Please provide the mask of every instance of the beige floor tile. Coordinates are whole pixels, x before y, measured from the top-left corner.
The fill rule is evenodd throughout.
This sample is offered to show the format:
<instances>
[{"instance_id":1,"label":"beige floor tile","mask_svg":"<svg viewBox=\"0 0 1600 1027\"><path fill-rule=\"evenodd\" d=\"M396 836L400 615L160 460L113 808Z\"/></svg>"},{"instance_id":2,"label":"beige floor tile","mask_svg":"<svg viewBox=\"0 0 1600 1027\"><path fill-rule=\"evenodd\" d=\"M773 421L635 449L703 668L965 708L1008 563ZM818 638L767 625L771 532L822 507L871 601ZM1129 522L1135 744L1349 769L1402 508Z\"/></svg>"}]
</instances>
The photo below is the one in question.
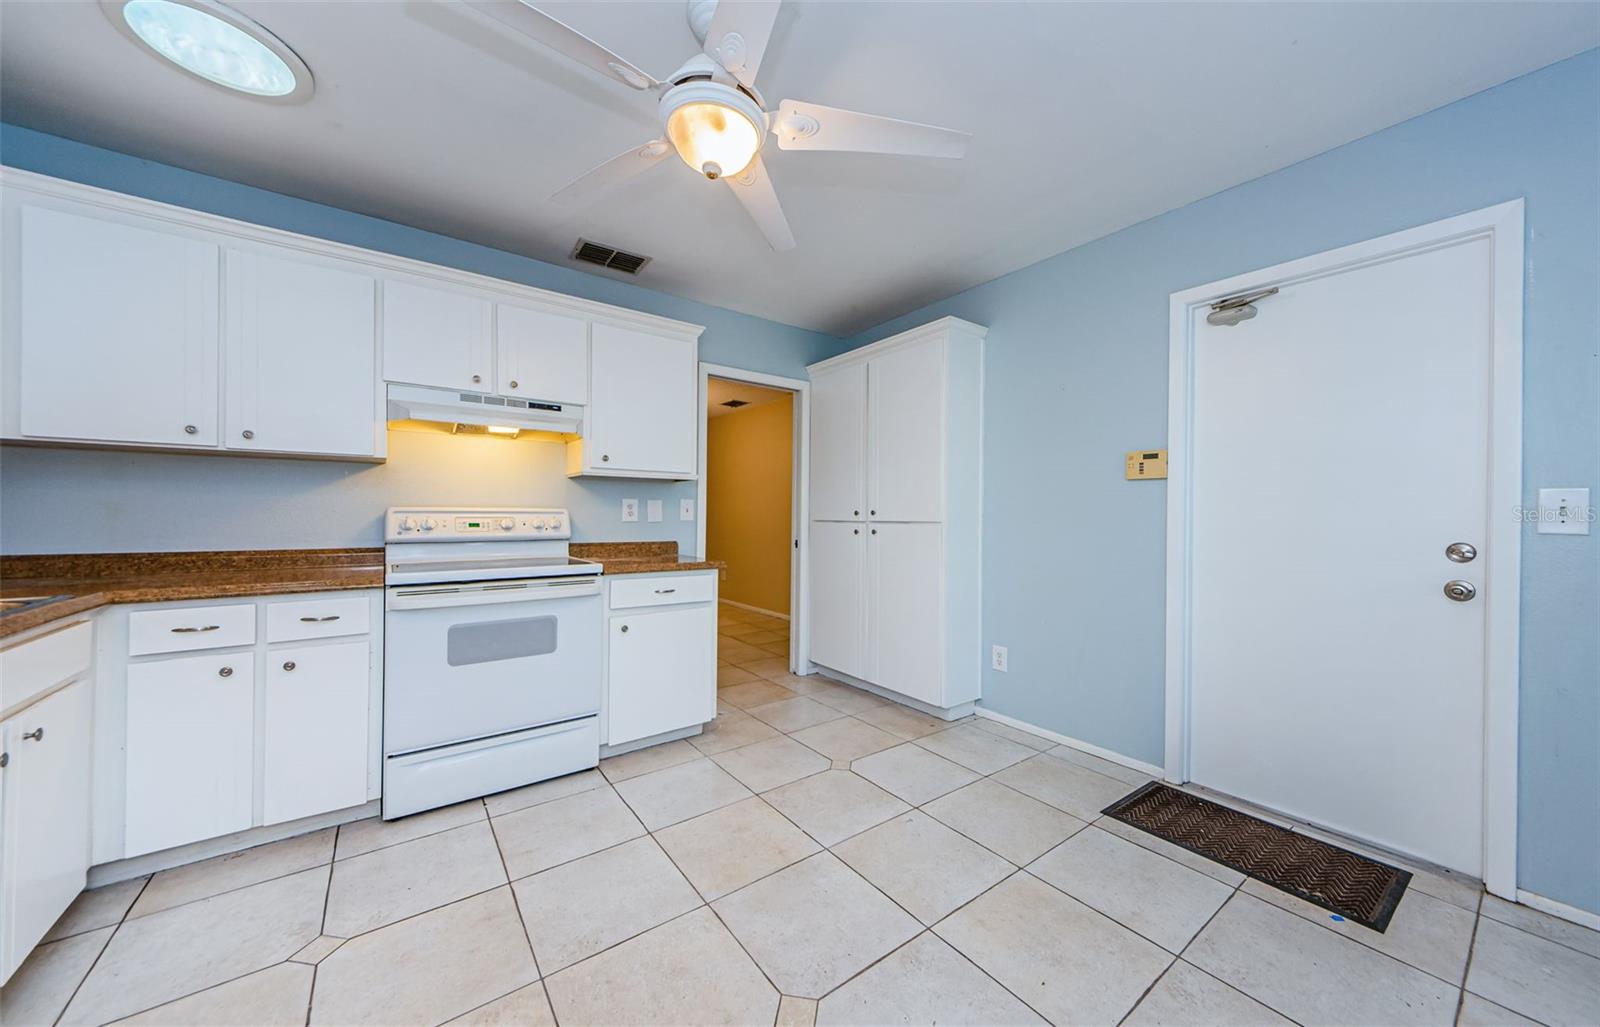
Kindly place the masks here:
<instances>
[{"instance_id":1,"label":"beige floor tile","mask_svg":"<svg viewBox=\"0 0 1600 1027\"><path fill-rule=\"evenodd\" d=\"M786 636L782 639L764 643L758 643L756 647L766 652L784 659L787 664L791 646Z\"/></svg>"},{"instance_id":2,"label":"beige floor tile","mask_svg":"<svg viewBox=\"0 0 1600 1027\"><path fill-rule=\"evenodd\" d=\"M1185 960L1299 1023L1409 1024L1449 1024L1454 1016L1459 991L1441 980L1242 892L1235 894L1185 952Z\"/></svg>"},{"instance_id":3,"label":"beige floor tile","mask_svg":"<svg viewBox=\"0 0 1600 1027\"><path fill-rule=\"evenodd\" d=\"M123 1027L300 1027L305 1021L315 971L312 966L289 962L269 967L116 1022Z\"/></svg>"},{"instance_id":4,"label":"beige floor tile","mask_svg":"<svg viewBox=\"0 0 1600 1027\"><path fill-rule=\"evenodd\" d=\"M916 809L837 844L832 850L838 857L926 925L934 923L1013 873L1015 869L1010 863Z\"/></svg>"},{"instance_id":5,"label":"beige floor tile","mask_svg":"<svg viewBox=\"0 0 1600 1027\"><path fill-rule=\"evenodd\" d=\"M644 828L612 788L592 790L520 810L493 819L493 828L512 881L645 834Z\"/></svg>"},{"instance_id":6,"label":"beige floor tile","mask_svg":"<svg viewBox=\"0 0 1600 1027\"><path fill-rule=\"evenodd\" d=\"M1479 919L1466 990L1551 1027L1600 1024L1600 959L1488 918Z\"/></svg>"},{"instance_id":7,"label":"beige floor tile","mask_svg":"<svg viewBox=\"0 0 1600 1027\"><path fill-rule=\"evenodd\" d=\"M322 933L348 938L503 884L508 880L490 826L486 820L335 863Z\"/></svg>"},{"instance_id":8,"label":"beige floor tile","mask_svg":"<svg viewBox=\"0 0 1600 1027\"><path fill-rule=\"evenodd\" d=\"M739 659L735 658L735 662L743 668L764 678L768 678L774 675L787 675L790 671L787 659L775 656L763 650L750 646L754 655L747 659Z\"/></svg>"},{"instance_id":9,"label":"beige floor tile","mask_svg":"<svg viewBox=\"0 0 1600 1027\"><path fill-rule=\"evenodd\" d=\"M886 703L855 714L858 718L903 739L910 740L950 728L948 722L896 703Z\"/></svg>"},{"instance_id":10,"label":"beige floor tile","mask_svg":"<svg viewBox=\"0 0 1600 1027\"><path fill-rule=\"evenodd\" d=\"M720 700L745 709L796 697L796 693L784 687L764 679L719 689L718 696Z\"/></svg>"},{"instance_id":11,"label":"beige floor tile","mask_svg":"<svg viewBox=\"0 0 1600 1027\"><path fill-rule=\"evenodd\" d=\"M988 779L982 779L926 804L925 812L1016 864L1025 865L1086 826L1084 822L1053 807Z\"/></svg>"},{"instance_id":12,"label":"beige floor tile","mask_svg":"<svg viewBox=\"0 0 1600 1027\"><path fill-rule=\"evenodd\" d=\"M1407 889L1384 932L1379 932L1344 919L1335 920L1329 911L1254 879L1244 881L1243 891L1459 986L1463 980L1476 917L1470 912L1421 892Z\"/></svg>"},{"instance_id":13,"label":"beige floor tile","mask_svg":"<svg viewBox=\"0 0 1600 1027\"><path fill-rule=\"evenodd\" d=\"M1046 755L1037 755L993 775L995 780L1065 811L1083 820L1092 820L1099 816L1101 809L1133 790L1128 784L1055 759Z\"/></svg>"},{"instance_id":14,"label":"beige floor tile","mask_svg":"<svg viewBox=\"0 0 1600 1027\"><path fill-rule=\"evenodd\" d=\"M483 800L489 815L495 817L514 811L605 786L607 782L603 774L596 768L566 775L488 796Z\"/></svg>"},{"instance_id":15,"label":"beige floor tile","mask_svg":"<svg viewBox=\"0 0 1600 1027\"><path fill-rule=\"evenodd\" d=\"M724 701L719 696L716 706L716 712L719 714L733 712L744 712L740 708Z\"/></svg>"},{"instance_id":16,"label":"beige floor tile","mask_svg":"<svg viewBox=\"0 0 1600 1027\"><path fill-rule=\"evenodd\" d=\"M907 810L907 804L868 781L849 771L831 769L765 793L763 798L808 834L824 845L830 846Z\"/></svg>"},{"instance_id":17,"label":"beige floor tile","mask_svg":"<svg viewBox=\"0 0 1600 1027\"><path fill-rule=\"evenodd\" d=\"M709 909L700 908L549 977L545 982L554 1011L563 1025L650 1024L762 1025L772 1023L780 997L750 958Z\"/></svg>"},{"instance_id":18,"label":"beige floor tile","mask_svg":"<svg viewBox=\"0 0 1600 1027\"><path fill-rule=\"evenodd\" d=\"M818 1000L789 996L781 996L775 1027L814 1027L816 1021Z\"/></svg>"},{"instance_id":19,"label":"beige floor tile","mask_svg":"<svg viewBox=\"0 0 1600 1027\"><path fill-rule=\"evenodd\" d=\"M599 769L608 781L613 784L659 770L685 763L700 757L700 752L685 740L680 739L650 746L602 760Z\"/></svg>"},{"instance_id":20,"label":"beige floor tile","mask_svg":"<svg viewBox=\"0 0 1600 1027\"><path fill-rule=\"evenodd\" d=\"M719 689L753 681L764 680L759 676L750 671L739 666L731 664L717 669L717 684Z\"/></svg>"},{"instance_id":21,"label":"beige floor tile","mask_svg":"<svg viewBox=\"0 0 1600 1027\"><path fill-rule=\"evenodd\" d=\"M779 731L731 705L724 710L720 702L718 716L706 725L702 733L686 740L703 754L710 755L779 736Z\"/></svg>"},{"instance_id":22,"label":"beige floor tile","mask_svg":"<svg viewBox=\"0 0 1600 1027\"><path fill-rule=\"evenodd\" d=\"M752 791L763 792L827 769L831 766L830 760L788 737L781 736L714 755L711 759Z\"/></svg>"},{"instance_id":23,"label":"beige floor tile","mask_svg":"<svg viewBox=\"0 0 1600 1027\"><path fill-rule=\"evenodd\" d=\"M100 1024L147 1009L286 960L319 935L329 872L328 867L319 867L126 921L116 932L62 1017L63 1025Z\"/></svg>"},{"instance_id":24,"label":"beige floor tile","mask_svg":"<svg viewBox=\"0 0 1600 1027\"><path fill-rule=\"evenodd\" d=\"M1237 887L1246 879L1244 875L1221 864L1117 820L1102 816L1093 821L1096 827L1172 860L1232 887Z\"/></svg>"},{"instance_id":25,"label":"beige floor tile","mask_svg":"<svg viewBox=\"0 0 1600 1027\"><path fill-rule=\"evenodd\" d=\"M1464 994L1457 1020L1458 1027L1543 1027L1537 1022L1521 1016L1503 1007L1468 992Z\"/></svg>"},{"instance_id":26,"label":"beige floor tile","mask_svg":"<svg viewBox=\"0 0 1600 1027\"><path fill-rule=\"evenodd\" d=\"M418 813L390 821L374 817L343 825L339 829L335 860L341 860L466 825L484 819L486 815L483 800L475 799L436 809Z\"/></svg>"},{"instance_id":27,"label":"beige floor tile","mask_svg":"<svg viewBox=\"0 0 1600 1027\"><path fill-rule=\"evenodd\" d=\"M788 633L784 630L776 630L766 629L746 636L741 640L749 644L760 646L766 644L781 642L788 643ZM787 661L784 668L787 669Z\"/></svg>"},{"instance_id":28,"label":"beige floor tile","mask_svg":"<svg viewBox=\"0 0 1600 1027\"><path fill-rule=\"evenodd\" d=\"M980 774L987 776L1035 755L1035 750L999 736L972 723L967 723L917 739L914 743Z\"/></svg>"},{"instance_id":29,"label":"beige floor tile","mask_svg":"<svg viewBox=\"0 0 1600 1027\"><path fill-rule=\"evenodd\" d=\"M1179 953L1232 894L1233 888L1092 826L1076 833L1026 868L1029 872L1174 953Z\"/></svg>"},{"instance_id":30,"label":"beige floor tile","mask_svg":"<svg viewBox=\"0 0 1600 1027\"><path fill-rule=\"evenodd\" d=\"M1057 759L1073 764L1136 787L1147 783L1153 779L1151 775L1066 745L1057 745L1047 750L1048 754Z\"/></svg>"},{"instance_id":31,"label":"beige floor tile","mask_svg":"<svg viewBox=\"0 0 1600 1027\"><path fill-rule=\"evenodd\" d=\"M1181 960L1172 965L1123 1023L1123 1027L1192 1027L1203 1024L1215 1027L1292 1027L1292 1023L1267 1007Z\"/></svg>"},{"instance_id":32,"label":"beige floor tile","mask_svg":"<svg viewBox=\"0 0 1600 1027\"><path fill-rule=\"evenodd\" d=\"M854 760L852 770L914 806L918 806L979 779L977 774L915 745L903 744Z\"/></svg>"},{"instance_id":33,"label":"beige floor tile","mask_svg":"<svg viewBox=\"0 0 1600 1027\"><path fill-rule=\"evenodd\" d=\"M332 862L336 828L329 828L192 863L154 874L127 915L131 920L179 905Z\"/></svg>"},{"instance_id":34,"label":"beige floor tile","mask_svg":"<svg viewBox=\"0 0 1600 1027\"><path fill-rule=\"evenodd\" d=\"M133 879L81 892L40 942L47 943L91 930L114 925L122 920L150 878L139 877Z\"/></svg>"},{"instance_id":35,"label":"beige floor tile","mask_svg":"<svg viewBox=\"0 0 1600 1027\"><path fill-rule=\"evenodd\" d=\"M114 926L106 926L35 947L0 991L0 1020L7 1026L53 1024L87 975L114 932Z\"/></svg>"},{"instance_id":36,"label":"beige floor tile","mask_svg":"<svg viewBox=\"0 0 1600 1027\"><path fill-rule=\"evenodd\" d=\"M447 1027L557 1027L542 983L533 983L481 1006L448 1022Z\"/></svg>"},{"instance_id":37,"label":"beige floor tile","mask_svg":"<svg viewBox=\"0 0 1600 1027\"><path fill-rule=\"evenodd\" d=\"M708 900L720 897L819 851L818 844L760 798L751 798L658 831L655 838L698 891Z\"/></svg>"},{"instance_id":38,"label":"beige floor tile","mask_svg":"<svg viewBox=\"0 0 1600 1027\"><path fill-rule=\"evenodd\" d=\"M851 761L878 751L900 744L900 739L853 717L842 717L837 719L792 733L792 737L831 759Z\"/></svg>"},{"instance_id":39,"label":"beige floor tile","mask_svg":"<svg viewBox=\"0 0 1600 1027\"><path fill-rule=\"evenodd\" d=\"M1600 932L1570 922L1521 904L1512 903L1493 895L1484 895L1481 911L1483 915L1600 959Z\"/></svg>"},{"instance_id":40,"label":"beige floor tile","mask_svg":"<svg viewBox=\"0 0 1600 1027\"><path fill-rule=\"evenodd\" d=\"M517 881L513 889L541 971L546 976L703 904L700 897L652 838L645 836Z\"/></svg>"},{"instance_id":41,"label":"beige floor tile","mask_svg":"<svg viewBox=\"0 0 1600 1027\"><path fill-rule=\"evenodd\" d=\"M792 698L748 708L747 713L783 732L791 732L845 716L842 712L805 696L797 696Z\"/></svg>"},{"instance_id":42,"label":"beige floor tile","mask_svg":"<svg viewBox=\"0 0 1600 1027\"><path fill-rule=\"evenodd\" d=\"M790 673L780 674L768 674L766 679L789 689L798 694L810 695L816 692L825 692L831 689L841 687L837 683L818 674L802 676Z\"/></svg>"},{"instance_id":43,"label":"beige floor tile","mask_svg":"<svg viewBox=\"0 0 1600 1027\"><path fill-rule=\"evenodd\" d=\"M718 653L719 657L737 665L741 665L753 662L771 660L772 656L759 648L737 640L723 638L718 641Z\"/></svg>"},{"instance_id":44,"label":"beige floor tile","mask_svg":"<svg viewBox=\"0 0 1600 1027\"><path fill-rule=\"evenodd\" d=\"M328 935L322 935L315 939L290 958L295 962L314 965L319 963L349 939Z\"/></svg>"},{"instance_id":45,"label":"beige floor tile","mask_svg":"<svg viewBox=\"0 0 1600 1027\"><path fill-rule=\"evenodd\" d=\"M937 934L1051 1022L1063 1024L1108 1024L1120 1021L1173 959L1162 949L1024 872L1016 874L934 927Z\"/></svg>"},{"instance_id":46,"label":"beige floor tile","mask_svg":"<svg viewBox=\"0 0 1600 1027\"><path fill-rule=\"evenodd\" d=\"M849 714L855 714L890 704L888 700L862 689L836 683L827 683L830 687L818 688L809 694L814 699Z\"/></svg>"},{"instance_id":47,"label":"beige floor tile","mask_svg":"<svg viewBox=\"0 0 1600 1027\"><path fill-rule=\"evenodd\" d=\"M622 782L616 786L617 792L649 830L654 831L749 797L753 793L709 759L703 758Z\"/></svg>"},{"instance_id":48,"label":"beige floor tile","mask_svg":"<svg viewBox=\"0 0 1600 1027\"><path fill-rule=\"evenodd\" d=\"M501 887L384 927L348 942L318 967L310 1024L440 1024L539 979L535 963L509 887Z\"/></svg>"},{"instance_id":49,"label":"beige floor tile","mask_svg":"<svg viewBox=\"0 0 1600 1027\"><path fill-rule=\"evenodd\" d=\"M719 635L741 640L746 640L752 635L763 634L771 630L762 625L752 624L748 622L734 622L726 626L719 628Z\"/></svg>"},{"instance_id":50,"label":"beige floor tile","mask_svg":"<svg viewBox=\"0 0 1600 1027\"><path fill-rule=\"evenodd\" d=\"M818 999L919 932L918 923L829 852L822 852L716 901L712 907L783 994Z\"/></svg>"},{"instance_id":51,"label":"beige floor tile","mask_svg":"<svg viewBox=\"0 0 1600 1027\"><path fill-rule=\"evenodd\" d=\"M1057 743L1033 732L1024 730L1002 722L985 717L975 717L972 722L973 725L1001 737L1025 746L1037 752L1045 752L1057 747Z\"/></svg>"},{"instance_id":52,"label":"beige floor tile","mask_svg":"<svg viewBox=\"0 0 1600 1027\"><path fill-rule=\"evenodd\" d=\"M817 1009L817 1024L832 1027L875 1027L886 1024L953 1025L992 1025L1045 1024L1043 1019L935 935L924 933L824 998Z\"/></svg>"}]
</instances>

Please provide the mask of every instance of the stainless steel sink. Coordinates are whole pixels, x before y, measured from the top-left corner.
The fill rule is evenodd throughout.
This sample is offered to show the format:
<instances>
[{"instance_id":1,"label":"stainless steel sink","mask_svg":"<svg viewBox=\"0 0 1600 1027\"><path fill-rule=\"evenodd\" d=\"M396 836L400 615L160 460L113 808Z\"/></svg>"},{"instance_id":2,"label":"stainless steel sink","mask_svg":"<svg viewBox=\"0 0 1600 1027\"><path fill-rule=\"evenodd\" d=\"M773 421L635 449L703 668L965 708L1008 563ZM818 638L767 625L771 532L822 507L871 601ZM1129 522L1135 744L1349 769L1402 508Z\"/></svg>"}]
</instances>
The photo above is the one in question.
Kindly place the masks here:
<instances>
[{"instance_id":1,"label":"stainless steel sink","mask_svg":"<svg viewBox=\"0 0 1600 1027\"><path fill-rule=\"evenodd\" d=\"M51 596L25 597L16 597L0 600L0 616L31 609L69 597L65 595L55 595Z\"/></svg>"}]
</instances>

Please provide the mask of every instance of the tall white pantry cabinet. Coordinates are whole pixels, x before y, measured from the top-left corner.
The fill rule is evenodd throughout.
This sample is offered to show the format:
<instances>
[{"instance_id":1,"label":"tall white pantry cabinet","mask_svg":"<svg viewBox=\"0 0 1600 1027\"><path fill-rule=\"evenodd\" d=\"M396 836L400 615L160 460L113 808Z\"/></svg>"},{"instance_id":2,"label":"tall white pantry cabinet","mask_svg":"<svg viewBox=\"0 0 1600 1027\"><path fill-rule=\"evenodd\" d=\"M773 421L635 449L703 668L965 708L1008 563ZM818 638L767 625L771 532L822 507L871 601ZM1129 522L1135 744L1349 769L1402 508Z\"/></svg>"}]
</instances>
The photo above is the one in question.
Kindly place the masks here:
<instances>
[{"instance_id":1,"label":"tall white pantry cabinet","mask_svg":"<svg viewBox=\"0 0 1600 1027\"><path fill-rule=\"evenodd\" d=\"M983 349L986 328L953 318L946 318L810 366L811 387L810 660L824 669L950 715L961 715L981 694L981 532Z\"/></svg>"}]
</instances>

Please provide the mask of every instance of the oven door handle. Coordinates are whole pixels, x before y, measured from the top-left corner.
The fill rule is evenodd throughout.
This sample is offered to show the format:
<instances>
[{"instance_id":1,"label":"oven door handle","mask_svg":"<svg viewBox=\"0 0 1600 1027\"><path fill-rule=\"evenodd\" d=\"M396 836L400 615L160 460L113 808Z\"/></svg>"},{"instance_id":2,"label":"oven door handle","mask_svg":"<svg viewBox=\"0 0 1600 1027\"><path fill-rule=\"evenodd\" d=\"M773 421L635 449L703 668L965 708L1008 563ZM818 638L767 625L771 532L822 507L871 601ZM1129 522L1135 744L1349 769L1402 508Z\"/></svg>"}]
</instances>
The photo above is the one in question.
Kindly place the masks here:
<instances>
[{"instance_id":1,"label":"oven door handle","mask_svg":"<svg viewBox=\"0 0 1600 1027\"><path fill-rule=\"evenodd\" d=\"M459 586L444 585L426 586L392 586L386 589L386 608L391 611L406 611L533 602L596 595L600 589L598 578L584 579L534 579Z\"/></svg>"}]
</instances>

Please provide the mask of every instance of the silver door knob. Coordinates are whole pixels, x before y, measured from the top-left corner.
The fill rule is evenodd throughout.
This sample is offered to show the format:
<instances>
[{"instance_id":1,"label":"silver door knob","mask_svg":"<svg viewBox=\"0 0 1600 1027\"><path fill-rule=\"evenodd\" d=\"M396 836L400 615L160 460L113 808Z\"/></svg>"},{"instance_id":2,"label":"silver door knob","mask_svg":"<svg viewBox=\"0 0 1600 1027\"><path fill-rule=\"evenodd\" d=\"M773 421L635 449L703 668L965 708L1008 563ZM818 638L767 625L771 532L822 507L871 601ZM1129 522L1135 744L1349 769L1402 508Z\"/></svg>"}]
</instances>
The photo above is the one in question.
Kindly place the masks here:
<instances>
[{"instance_id":1,"label":"silver door knob","mask_svg":"<svg viewBox=\"0 0 1600 1027\"><path fill-rule=\"evenodd\" d=\"M218 670L219 676L226 678L232 676L233 672L233 668L226 666L223 667Z\"/></svg>"},{"instance_id":2,"label":"silver door knob","mask_svg":"<svg viewBox=\"0 0 1600 1027\"><path fill-rule=\"evenodd\" d=\"M1470 544L1458 541L1447 546L1444 553L1450 561L1458 563L1468 563L1475 559L1477 552L1476 548Z\"/></svg>"},{"instance_id":3,"label":"silver door knob","mask_svg":"<svg viewBox=\"0 0 1600 1027\"><path fill-rule=\"evenodd\" d=\"M1446 582L1443 588L1443 592L1446 597L1457 602L1467 602L1475 598L1477 591L1474 585L1464 580L1457 579Z\"/></svg>"}]
</instances>

